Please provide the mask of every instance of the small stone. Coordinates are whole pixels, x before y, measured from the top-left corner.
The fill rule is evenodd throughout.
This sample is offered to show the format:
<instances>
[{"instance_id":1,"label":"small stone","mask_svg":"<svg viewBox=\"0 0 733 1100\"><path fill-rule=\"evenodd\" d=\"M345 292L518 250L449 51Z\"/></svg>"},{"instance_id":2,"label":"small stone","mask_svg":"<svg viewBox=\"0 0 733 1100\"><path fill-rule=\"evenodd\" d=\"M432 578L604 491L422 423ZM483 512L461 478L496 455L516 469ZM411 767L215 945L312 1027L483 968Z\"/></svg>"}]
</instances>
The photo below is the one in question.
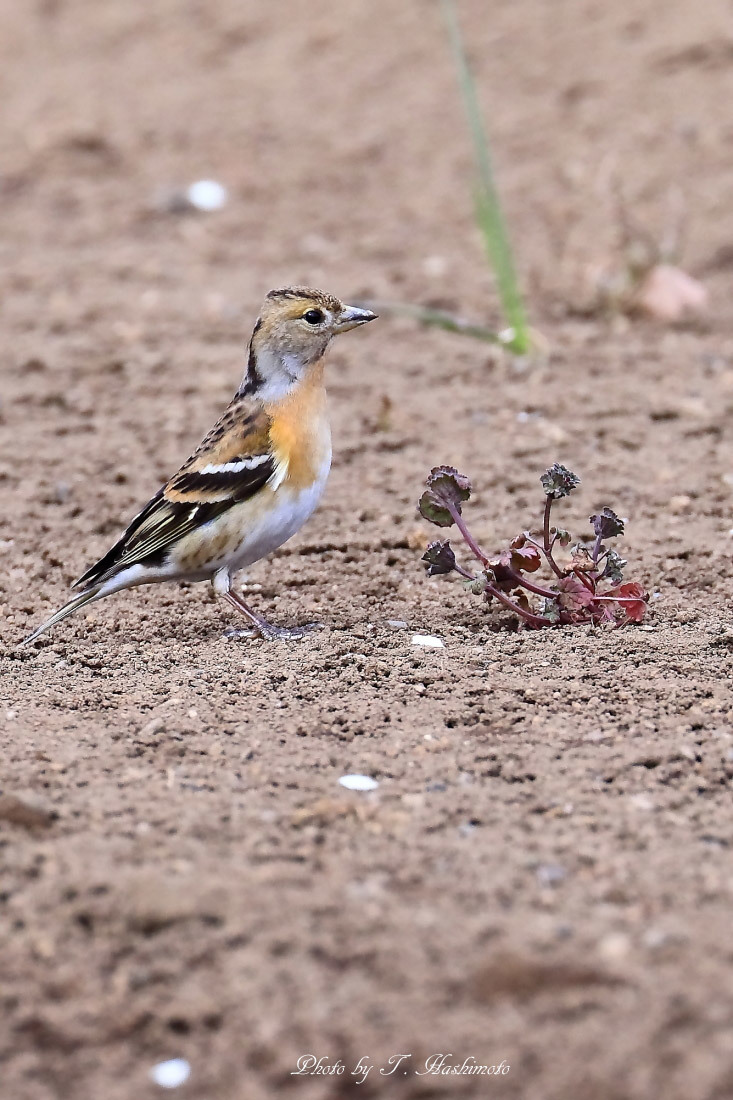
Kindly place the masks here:
<instances>
[{"instance_id":1,"label":"small stone","mask_svg":"<svg viewBox=\"0 0 733 1100\"><path fill-rule=\"evenodd\" d=\"M376 789L379 785L378 781L371 777L361 774L348 774L340 777L338 781L340 785L350 790L359 791L370 791Z\"/></svg>"},{"instance_id":2,"label":"small stone","mask_svg":"<svg viewBox=\"0 0 733 1100\"><path fill-rule=\"evenodd\" d=\"M412 645L429 648L444 648L444 643L438 636L414 634L411 640Z\"/></svg>"},{"instance_id":3,"label":"small stone","mask_svg":"<svg viewBox=\"0 0 733 1100\"><path fill-rule=\"evenodd\" d=\"M666 264L657 264L648 272L637 291L635 304L640 311L656 319L671 323L679 320L686 316L702 313L706 309L708 298L706 288L698 281L679 268Z\"/></svg>"},{"instance_id":4,"label":"small stone","mask_svg":"<svg viewBox=\"0 0 733 1100\"><path fill-rule=\"evenodd\" d=\"M536 869L536 874L539 884L544 887L554 887L560 884L567 876L567 872L565 868L557 864L541 864Z\"/></svg>"},{"instance_id":5,"label":"small stone","mask_svg":"<svg viewBox=\"0 0 733 1100\"><path fill-rule=\"evenodd\" d=\"M635 808L642 811L649 812L655 810L655 804L652 798L648 795L644 793L637 793L639 794L634 794L629 797L629 803Z\"/></svg>"},{"instance_id":6,"label":"small stone","mask_svg":"<svg viewBox=\"0 0 733 1100\"><path fill-rule=\"evenodd\" d=\"M415 527L406 532L405 539L409 549L416 551L424 549L426 544L426 534L424 529L420 527Z\"/></svg>"},{"instance_id":7,"label":"small stone","mask_svg":"<svg viewBox=\"0 0 733 1100\"><path fill-rule=\"evenodd\" d=\"M150 737L165 732L166 726L164 719L161 717L155 717L149 721L140 729L139 734L142 737Z\"/></svg>"},{"instance_id":8,"label":"small stone","mask_svg":"<svg viewBox=\"0 0 733 1100\"><path fill-rule=\"evenodd\" d=\"M687 495L681 494L672 497L669 502L670 511L675 514L680 514L689 512L692 502L692 498Z\"/></svg>"},{"instance_id":9,"label":"small stone","mask_svg":"<svg viewBox=\"0 0 733 1100\"><path fill-rule=\"evenodd\" d=\"M696 622L698 618L697 612L690 610L678 612L674 617L675 622L685 625Z\"/></svg>"},{"instance_id":10,"label":"small stone","mask_svg":"<svg viewBox=\"0 0 733 1100\"><path fill-rule=\"evenodd\" d=\"M228 200L228 193L225 187L216 181L212 180L199 180L190 185L185 193L190 204L196 209L203 212L212 212L223 208Z\"/></svg>"},{"instance_id":11,"label":"small stone","mask_svg":"<svg viewBox=\"0 0 733 1100\"><path fill-rule=\"evenodd\" d=\"M187 1060L180 1058L176 1058L154 1065L151 1070L150 1076L154 1083L163 1088L170 1089L178 1087L186 1082L190 1076L191 1068Z\"/></svg>"},{"instance_id":12,"label":"small stone","mask_svg":"<svg viewBox=\"0 0 733 1100\"><path fill-rule=\"evenodd\" d=\"M658 951L673 942L675 937L669 932L659 927L651 927L644 932L643 939L644 946L653 951Z\"/></svg>"},{"instance_id":13,"label":"small stone","mask_svg":"<svg viewBox=\"0 0 733 1100\"><path fill-rule=\"evenodd\" d=\"M623 959L629 952L631 945L628 935L622 932L608 933L599 943L598 948L599 954L605 959L610 962L617 961Z\"/></svg>"},{"instance_id":14,"label":"small stone","mask_svg":"<svg viewBox=\"0 0 733 1100\"><path fill-rule=\"evenodd\" d=\"M35 658L35 663L42 665L50 665L55 664L58 660L58 656L52 649L44 649L39 652Z\"/></svg>"},{"instance_id":15,"label":"small stone","mask_svg":"<svg viewBox=\"0 0 733 1100\"><path fill-rule=\"evenodd\" d=\"M448 266L445 257L438 255L433 255L425 258L423 262L423 269L426 275L435 278L442 278L445 274Z\"/></svg>"},{"instance_id":16,"label":"small stone","mask_svg":"<svg viewBox=\"0 0 733 1100\"><path fill-rule=\"evenodd\" d=\"M406 621L394 619L389 619L391 620L387 620L387 625L394 629L406 629L408 625Z\"/></svg>"}]
</instances>

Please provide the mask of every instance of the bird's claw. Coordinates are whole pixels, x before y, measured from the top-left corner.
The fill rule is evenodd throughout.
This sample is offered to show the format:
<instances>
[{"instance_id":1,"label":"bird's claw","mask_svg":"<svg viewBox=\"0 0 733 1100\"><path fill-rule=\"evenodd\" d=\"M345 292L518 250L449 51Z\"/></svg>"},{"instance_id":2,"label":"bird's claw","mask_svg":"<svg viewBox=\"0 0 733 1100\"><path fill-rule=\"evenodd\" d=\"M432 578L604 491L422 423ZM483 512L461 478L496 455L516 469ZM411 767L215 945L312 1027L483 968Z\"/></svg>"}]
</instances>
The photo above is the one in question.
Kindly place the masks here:
<instances>
[{"instance_id":1,"label":"bird's claw","mask_svg":"<svg viewBox=\"0 0 733 1100\"><path fill-rule=\"evenodd\" d=\"M279 627L269 623L263 623L249 629L230 629L225 632L225 637L230 640L247 639L259 637L266 641L279 641L300 640L312 631L322 629L322 623L314 622L292 627Z\"/></svg>"}]
</instances>

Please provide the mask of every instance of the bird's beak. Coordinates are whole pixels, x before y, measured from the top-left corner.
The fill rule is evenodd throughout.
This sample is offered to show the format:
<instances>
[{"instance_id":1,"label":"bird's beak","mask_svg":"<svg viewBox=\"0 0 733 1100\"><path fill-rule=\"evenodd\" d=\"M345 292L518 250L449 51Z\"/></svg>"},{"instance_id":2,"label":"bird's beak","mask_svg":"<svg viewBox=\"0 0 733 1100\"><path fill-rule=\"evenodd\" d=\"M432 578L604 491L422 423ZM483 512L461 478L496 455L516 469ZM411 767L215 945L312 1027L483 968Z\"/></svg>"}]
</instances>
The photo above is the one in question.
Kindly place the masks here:
<instances>
[{"instance_id":1,"label":"bird's beak","mask_svg":"<svg viewBox=\"0 0 733 1100\"><path fill-rule=\"evenodd\" d=\"M335 327L336 332L341 333L362 325L377 318L377 314L367 309L351 306L345 306L342 311Z\"/></svg>"}]
</instances>

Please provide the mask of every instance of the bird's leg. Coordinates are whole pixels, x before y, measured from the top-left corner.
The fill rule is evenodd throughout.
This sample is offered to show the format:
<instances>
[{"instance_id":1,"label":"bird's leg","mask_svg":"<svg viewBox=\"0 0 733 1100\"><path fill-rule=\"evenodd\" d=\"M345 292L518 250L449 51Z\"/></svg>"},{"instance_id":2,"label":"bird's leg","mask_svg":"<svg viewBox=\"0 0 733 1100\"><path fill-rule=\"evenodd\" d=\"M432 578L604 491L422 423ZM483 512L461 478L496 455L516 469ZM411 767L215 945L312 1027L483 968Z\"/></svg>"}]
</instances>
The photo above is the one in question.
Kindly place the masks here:
<instances>
[{"instance_id":1,"label":"bird's leg","mask_svg":"<svg viewBox=\"0 0 733 1100\"><path fill-rule=\"evenodd\" d=\"M308 631L320 628L320 624L313 623L291 628L277 626L271 623L252 609L238 594L229 591L224 594L229 603L248 618L262 638L268 640L280 639L285 640L302 638ZM231 631L226 633L228 637L249 636L251 632Z\"/></svg>"},{"instance_id":2,"label":"bird's leg","mask_svg":"<svg viewBox=\"0 0 733 1100\"><path fill-rule=\"evenodd\" d=\"M222 572L214 578L214 588L221 595L235 608L251 622L255 632L259 634L263 639L271 640L280 639L298 639L310 630L318 628L320 624L315 623L293 628L281 628L270 623L262 616L256 612L236 593L231 590L229 575ZM226 632L228 637L250 637L253 631L239 631L234 630Z\"/></svg>"},{"instance_id":3,"label":"bird's leg","mask_svg":"<svg viewBox=\"0 0 733 1100\"><path fill-rule=\"evenodd\" d=\"M251 622L256 632L263 637L268 638L277 636L278 630L263 617L253 610L239 595L231 591L229 591L224 594L228 602ZM228 634L235 637L238 634L252 634L249 631L245 632L235 631Z\"/></svg>"}]
</instances>

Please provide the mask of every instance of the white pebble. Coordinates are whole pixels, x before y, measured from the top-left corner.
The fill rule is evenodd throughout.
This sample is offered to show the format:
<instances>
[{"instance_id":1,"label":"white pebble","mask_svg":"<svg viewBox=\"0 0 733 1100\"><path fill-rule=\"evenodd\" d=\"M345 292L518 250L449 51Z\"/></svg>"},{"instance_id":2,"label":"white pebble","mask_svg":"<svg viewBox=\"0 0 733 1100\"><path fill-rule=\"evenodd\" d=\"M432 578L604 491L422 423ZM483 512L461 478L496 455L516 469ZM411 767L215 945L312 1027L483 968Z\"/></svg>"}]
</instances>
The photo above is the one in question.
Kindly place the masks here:
<instances>
[{"instance_id":1,"label":"white pebble","mask_svg":"<svg viewBox=\"0 0 733 1100\"><path fill-rule=\"evenodd\" d=\"M406 621L394 619L389 619L391 620L387 620L387 625L394 629L405 629L408 625Z\"/></svg>"},{"instance_id":2,"label":"white pebble","mask_svg":"<svg viewBox=\"0 0 733 1100\"><path fill-rule=\"evenodd\" d=\"M423 635L417 634L412 636L412 644L416 646L438 648L444 648L444 642L438 637L430 635Z\"/></svg>"},{"instance_id":3,"label":"white pebble","mask_svg":"<svg viewBox=\"0 0 733 1100\"><path fill-rule=\"evenodd\" d=\"M150 1074L151 1079L162 1088L170 1089L178 1087L186 1082L190 1076L191 1068L187 1060L180 1057L159 1063L152 1067Z\"/></svg>"},{"instance_id":4,"label":"white pebble","mask_svg":"<svg viewBox=\"0 0 733 1100\"><path fill-rule=\"evenodd\" d=\"M376 789L379 785L378 781L373 778L366 775L358 774L348 774L339 778L338 783L349 790L364 791L368 791Z\"/></svg>"},{"instance_id":5,"label":"white pebble","mask_svg":"<svg viewBox=\"0 0 733 1100\"><path fill-rule=\"evenodd\" d=\"M215 211L224 207L228 200L228 192L224 186L214 180L199 180L190 185L187 190L186 196L190 204L200 211L209 212Z\"/></svg>"}]
</instances>

